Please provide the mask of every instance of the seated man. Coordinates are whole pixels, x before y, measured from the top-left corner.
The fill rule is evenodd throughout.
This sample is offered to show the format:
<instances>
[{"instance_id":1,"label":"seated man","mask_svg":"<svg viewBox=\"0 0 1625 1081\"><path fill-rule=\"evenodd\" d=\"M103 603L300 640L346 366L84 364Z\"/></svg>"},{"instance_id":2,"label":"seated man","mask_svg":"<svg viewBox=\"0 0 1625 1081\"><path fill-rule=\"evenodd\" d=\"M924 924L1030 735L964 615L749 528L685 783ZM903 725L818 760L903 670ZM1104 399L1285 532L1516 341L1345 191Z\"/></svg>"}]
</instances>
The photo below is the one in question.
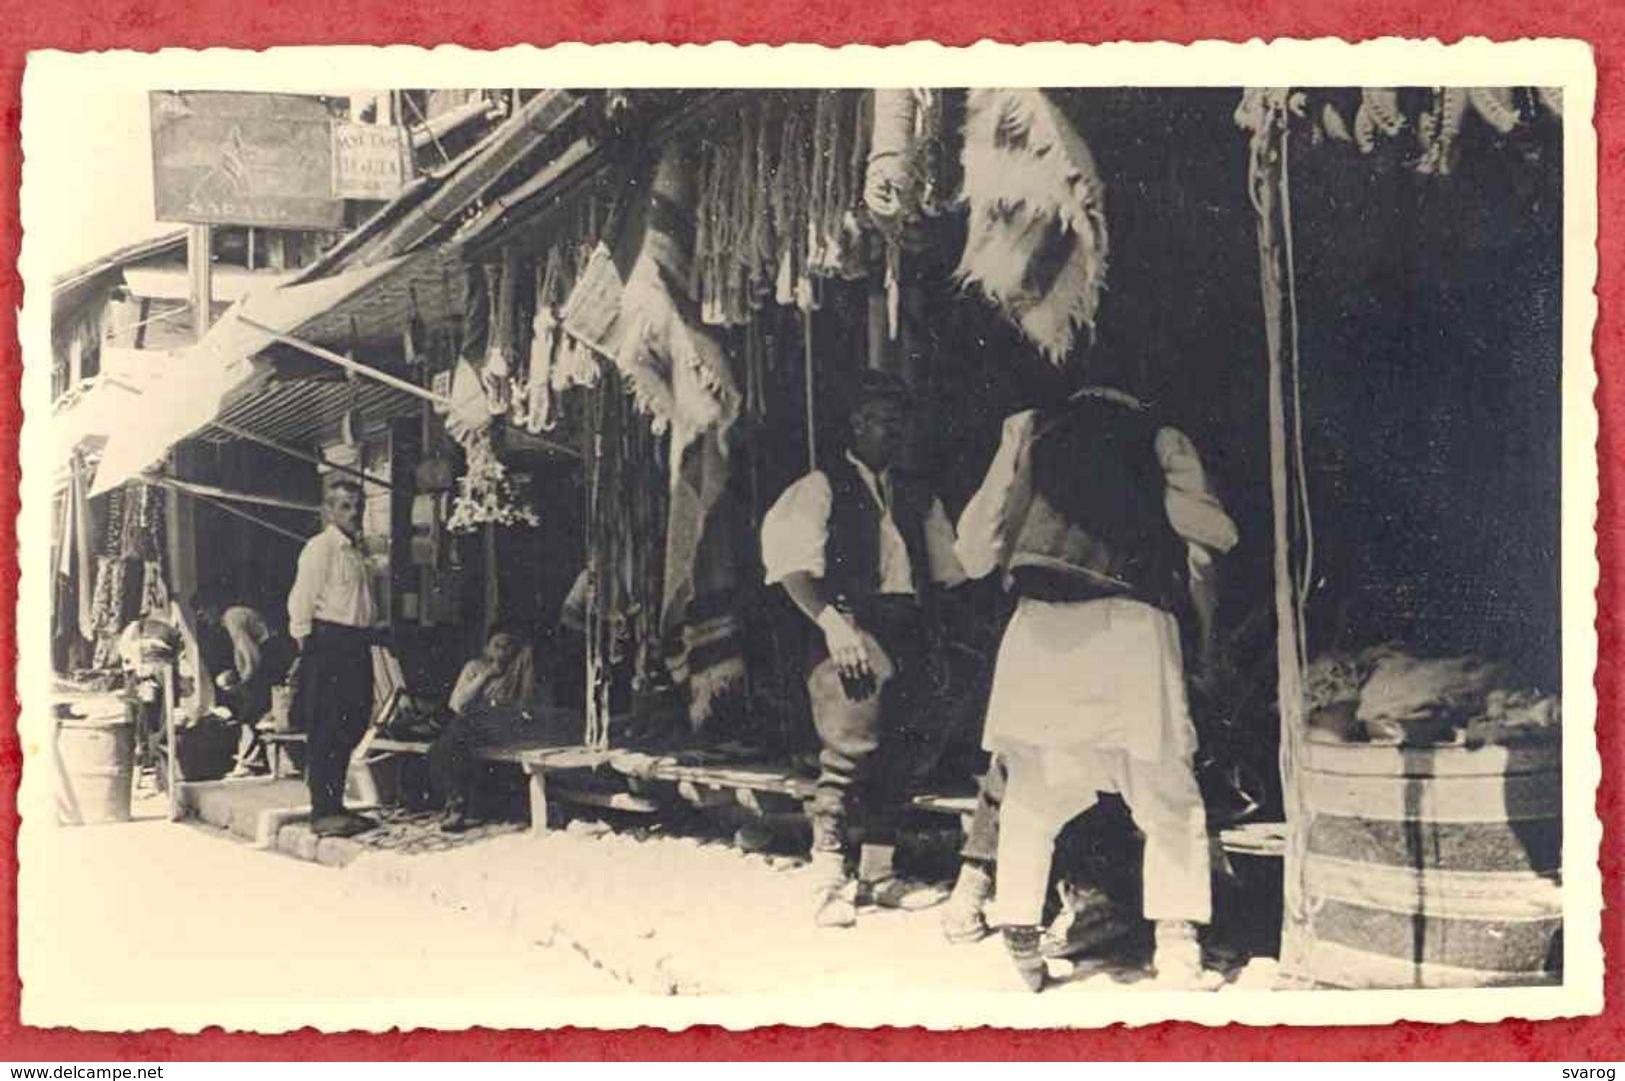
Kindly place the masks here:
<instances>
[{"instance_id":1,"label":"seated man","mask_svg":"<svg viewBox=\"0 0 1625 1081\"><path fill-rule=\"evenodd\" d=\"M220 658L211 658L210 668L215 674L218 701L242 727L233 777L265 770L264 751L256 727L271 711L271 688L284 677L292 659L292 643L283 636L275 634L259 611L245 604L228 604L220 592L204 588L193 598L201 635L211 638Z\"/></svg>"},{"instance_id":2,"label":"seated man","mask_svg":"<svg viewBox=\"0 0 1625 1081\"><path fill-rule=\"evenodd\" d=\"M535 727L536 683L532 651L511 628L499 625L492 628L483 653L465 664L452 692L449 707L453 719L428 752L431 782L446 807L440 828L448 832L461 832L476 824L469 811L476 768L476 751L523 737Z\"/></svg>"}]
</instances>

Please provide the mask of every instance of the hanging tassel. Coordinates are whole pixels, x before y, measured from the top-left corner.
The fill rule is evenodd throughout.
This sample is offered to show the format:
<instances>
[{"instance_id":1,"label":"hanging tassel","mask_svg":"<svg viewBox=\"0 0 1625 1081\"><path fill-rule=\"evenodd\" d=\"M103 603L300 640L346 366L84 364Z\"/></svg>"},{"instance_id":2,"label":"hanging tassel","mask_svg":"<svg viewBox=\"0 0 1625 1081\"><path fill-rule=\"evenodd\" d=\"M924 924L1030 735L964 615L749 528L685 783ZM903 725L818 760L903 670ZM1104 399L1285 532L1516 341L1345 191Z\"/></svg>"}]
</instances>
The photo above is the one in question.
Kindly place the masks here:
<instances>
[{"instance_id":1,"label":"hanging tassel","mask_svg":"<svg viewBox=\"0 0 1625 1081\"><path fill-rule=\"evenodd\" d=\"M889 340L895 342L899 336L900 310L900 248L896 242L888 241L886 245L886 275L885 282L888 334Z\"/></svg>"},{"instance_id":2,"label":"hanging tassel","mask_svg":"<svg viewBox=\"0 0 1625 1081\"><path fill-rule=\"evenodd\" d=\"M772 186L774 174L774 142L771 137L774 97L767 95L756 99L753 111L755 119L755 160L752 169L753 190L750 214L750 239L745 248L749 266L748 279L749 304L752 310L758 310L772 294L774 245L773 229Z\"/></svg>"},{"instance_id":3,"label":"hanging tassel","mask_svg":"<svg viewBox=\"0 0 1625 1081\"><path fill-rule=\"evenodd\" d=\"M1500 134L1510 134L1518 125L1520 120L1510 89L1502 87L1481 88L1468 89L1467 94L1471 105L1486 122Z\"/></svg>"}]
</instances>

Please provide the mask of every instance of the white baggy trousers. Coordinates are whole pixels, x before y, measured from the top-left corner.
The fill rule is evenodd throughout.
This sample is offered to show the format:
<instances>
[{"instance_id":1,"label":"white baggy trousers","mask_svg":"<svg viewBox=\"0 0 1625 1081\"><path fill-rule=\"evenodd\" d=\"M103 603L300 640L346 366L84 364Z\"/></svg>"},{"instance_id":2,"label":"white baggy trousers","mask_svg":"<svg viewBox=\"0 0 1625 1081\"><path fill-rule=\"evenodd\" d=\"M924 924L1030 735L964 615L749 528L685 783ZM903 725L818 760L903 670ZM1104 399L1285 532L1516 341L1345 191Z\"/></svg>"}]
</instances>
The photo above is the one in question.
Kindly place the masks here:
<instances>
[{"instance_id":1,"label":"white baggy trousers","mask_svg":"<svg viewBox=\"0 0 1625 1081\"><path fill-rule=\"evenodd\" d=\"M1145 840L1143 863L1144 915L1149 920L1211 921L1210 853L1204 805L1193 772L1195 737L1185 696L1177 626L1171 614L1136 601L1113 598L1072 604L1022 599L1001 646L983 746L1004 758L1009 776L1000 814L996 888L998 920L1007 925L1035 925L1041 918L1055 838L1066 823L1095 804L1101 792L1121 794Z\"/></svg>"}]
</instances>

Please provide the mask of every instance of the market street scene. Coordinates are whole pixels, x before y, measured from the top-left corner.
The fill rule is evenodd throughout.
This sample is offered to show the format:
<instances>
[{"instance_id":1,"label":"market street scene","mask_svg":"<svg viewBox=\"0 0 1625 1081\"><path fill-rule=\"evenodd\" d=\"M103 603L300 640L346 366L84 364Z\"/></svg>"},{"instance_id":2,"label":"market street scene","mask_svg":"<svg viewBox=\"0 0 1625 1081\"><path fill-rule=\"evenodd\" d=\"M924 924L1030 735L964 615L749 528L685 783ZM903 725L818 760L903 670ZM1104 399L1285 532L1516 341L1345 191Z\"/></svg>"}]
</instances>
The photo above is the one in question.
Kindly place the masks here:
<instances>
[{"instance_id":1,"label":"market street scene","mask_svg":"<svg viewBox=\"0 0 1625 1081\"><path fill-rule=\"evenodd\" d=\"M199 920L181 947L27 942L63 974L107 966L83 1016L164 1018L141 981L207 991L210 961L266 976L216 993L223 1024L273 1000L306 1024L363 964L410 1017L417 998L522 1001L613 996L1068 995L1559 987L1565 979L1562 512L1564 97L1548 86L1392 88L379 89L316 94L160 89L131 98L153 184L144 232L58 272L50 289L52 504L49 591L52 739L31 758L54 792L49 867L119 881L146 906ZM104 926L113 899L63 888L87 926Z\"/></svg>"}]
</instances>

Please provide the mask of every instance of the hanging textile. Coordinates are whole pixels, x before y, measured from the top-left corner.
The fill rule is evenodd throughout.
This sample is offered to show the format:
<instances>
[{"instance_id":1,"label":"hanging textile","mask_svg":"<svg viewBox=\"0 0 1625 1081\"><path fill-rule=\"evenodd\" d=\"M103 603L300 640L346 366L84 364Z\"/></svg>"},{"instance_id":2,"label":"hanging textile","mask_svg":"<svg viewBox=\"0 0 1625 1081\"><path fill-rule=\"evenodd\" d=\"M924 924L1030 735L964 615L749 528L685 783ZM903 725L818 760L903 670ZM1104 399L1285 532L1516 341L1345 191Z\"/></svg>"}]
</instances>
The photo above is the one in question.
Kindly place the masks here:
<instances>
[{"instance_id":1,"label":"hanging textile","mask_svg":"<svg viewBox=\"0 0 1625 1081\"><path fill-rule=\"evenodd\" d=\"M940 214L944 208L941 161L943 129L942 91L929 89L880 89L873 91L873 134L867 159L864 186L864 202L873 221L884 235L901 240L923 218Z\"/></svg>"},{"instance_id":2,"label":"hanging textile","mask_svg":"<svg viewBox=\"0 0 1625 1081\"><path fill-rule=\"evenodd\" d=\"M868 252L859 214L872 125L867 92L829 90L758 96L706 137L696 159L692 290L703 324L741 327L769 300L784 305L816 306L814 277L860 277L867 271Z\"/></svg>"},{"instance_id":3,"label":"hanging textile","mask_svg":"<svg viewBox=\"0 0 1625 1081\"><path fill-rule=\"evenodd\" d=\"M96 573L93 553L92 522L88 495L90 478L83 462L76 457L71 467L69 496L71 508L68 548L73 560L73 573L78 582L77 624L80 636L87 641L94 641L96 632L93 614L93 592L96 582Z\"/></svg>"},{"instance_id":4,"label":"hanging textile","mask_svg":"<svg viewBox=\"0 0 1625 1081\"><path fill-rule=\"evenodd\" d=\"M160 563L155 560L148 560L142 566L142 574L141 599L139 608L141 618L154 612L166 610L170 605L172 598Z\"/></svg>"},{"instance_id":5,"label":"hanging textile","mask_svg":"<svg viewBox=\"0 0 1625 1081\"><path fill-rule=\"evenodd\" d=\"M667 511L665 477L666 443L641 419L617 372L608 370L600 387L590 396L586 428L588 471L586 629L588 648L589 713L584 738L588 746L604 750L609 741L610 691L620 681L616 673L629 674L633 695L649 694L668 682L660 620Z\"/></svg>"},{"instance_id":6,"label":"hanging textile","mask_svg":"<svg viewBox=\"0 0 1625 1081\"><path fill-rule=\"evenodd\" d=\"M690 721L697 730L711 720L720 701L729 693L743 688L746 675L742 625L737 608L742 585L742 540L746 512L730 489L731 464L721 433L715 428L707 430L674 461L666 543L666 577L662 608L662 632L674 645L668 663L688 702Z\"/></svg>"},{"instance_id":7,"label":"hanging textile","mask_svg":"<svg viewBox=\"0 0 1625 1081\"><path fill-rule=\"evenodd\" d=\"M512 390L510 379L516 365L518 257L516 250L511 248L505 249L500 265L486 268L491 310L488 327L488 345L481 376L491 414L497 416L508 412Z\"/></svg>"},{"instance_id":8,"label":"hanging textile","mask_svg":"<svg viewBox=\"0 0 1625 1081\"><path fill-rule=\"evenodd\" d=\"M682 291L692 282L697 173L693 156L673 142L663 152L651 186L651 208L642 248L629 274L621 296L617 323L618 347L613 359L627 381L640 410L652 417L656 432L671 431L673 463L679 460L682 452L705 428L730 425L739 412L739 396L720 341L700 324L691 295Z\"/></svg>"},{"instance_id":9,"label":"hanging textile","mask_svg":"<svg viewBox=\"0 0 1625 1081\"><path fill-rule=\"evenodd\" d=\"M807 276L855 278L864 272L861 228L856 212L861 200L873 116L865 94L834 90L818 91L814 110L812 150L813 158L809 188Z\"/></svg>"},{"instance_id":10,"label":"hanging textile","mask_svg":"<svg viewBox=\"0 0 1625 1081\"><path fill-rule=\"evenodd\" d=\"M491 307L489 283L486 271L482 266L470 265L464 268L464 279L461 332L458 355L478 370L484 366L490 342L490 323Z\"/></svg>"},{"instance_id":11,"label":"hanging textile","mask_svg":"<svg viewBox=\"0 0 1625 1081\"><path fill-rule=\"evenodd\" d=\"M1531 124L1544 109L1560 120L1562 115L1561 90L1546 88L1480 87L1446 86L1425 91L1370 87L1356 91L1294 90L1290 107L1315 144L1330 141L1354 145L1364 155L1386 148L1423 175L1448 176L1455 171L1461 135L1474 116L1501 139ZM1262 91L1246 91L1239 112L1257 113L1250 103Z\"/></svg>"},{"instance_id":12,"label":"hanging textile","mask_svg":"<svg viewBox=\"0 0 1625 1081\"><path fill-rule=\"evenodd\" d=\"M561 324L569 341L611 359L618 355L622 346L622 326L620 316L625 287L609 246L601 242L594 247L580 272L561 313Z\"/></svg>"},{"instance_id":13,"label":"hanging textile","mask_svg":"<svg viewBox=\"0 0 1625 1081\"><path fill-rule=\"evenodd\" d=\"M459 358L454 366L449 404L446 408L445 427L448 435L466 449L472 446L473 442L487 433L492 421L485 389L478 370L465 358Z\"/></svg>"},{"instance_id":14,"label":"hanging textile","mask_svg":"<svg viewBox=\"0 0 1625 1081\"><path fill-rule=\"evenodd\" d=\"M549 251L544 264L537 274L536 296L529 358L523 395L523 425L533 434L554 430L558 421L555 397L555 365L564 338L559 309L566 298L564 259L560 247L556 244Z\"/></svg>"},{"instance_id":15,"label":"hanging textile","mask_svg":"<svg viewBox=\"0 0 1625 1081\"><path fill-rule=\"evenodd\" d=\"M729 491L731 465L727 437L743 403L720 341L708 331L684 325L697 347L693 363L674 356L670 365L673 418L669 451L670 498L665 531L664 588L660 606L661 636L674 643L676 658L671 667L689 703L690 721L697 729L712 718L718 702L731 690L743 688L745 673L736 598L741 584L738 509ZM684 280L685 249L681 218L687 194L680 171L681 159L668 154L656 179L656 194L670 199L670 213L652 216L645 250L673 282ZM747 200L756 187L753 181L739 189ZM742 290L745 278L732 279Z\"/></svg>"},{"instance_id":16,"label":"hanging textile","mask_svg":"<svg viewBox=\"0 0 1625 1081\"><path fill-rule=\"evenodd\" d=\"M1104 209L1104 187L1086 143L1045 91L979 88L969 92L965 130L963 195L970 212L968 235L956 276L967 286L977 287L1053 364L1064 362L1080 329L1092 335L1107 266L1108 238Z\"/></svg>"}]
</instances>

